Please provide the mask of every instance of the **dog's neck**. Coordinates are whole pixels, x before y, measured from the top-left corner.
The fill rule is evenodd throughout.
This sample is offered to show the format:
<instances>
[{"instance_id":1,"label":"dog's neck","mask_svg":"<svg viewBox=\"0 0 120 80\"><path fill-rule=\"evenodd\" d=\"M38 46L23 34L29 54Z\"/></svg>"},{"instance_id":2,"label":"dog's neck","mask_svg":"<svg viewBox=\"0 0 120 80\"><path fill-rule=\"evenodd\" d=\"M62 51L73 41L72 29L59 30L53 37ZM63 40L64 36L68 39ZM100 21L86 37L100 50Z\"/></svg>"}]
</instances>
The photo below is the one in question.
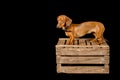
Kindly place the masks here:
<instances>
[{"instance_id":1,"label":"dog's neck","mask_svg":"<svg viewBox=\"0 0 120 80\"><path fill-rule=\"evenodd\" d=\"M67 26L64 31L67 32L72 32L69 28L71 27L69 26Z\"/></svg>"},{"instance_id":2,"label":"dog's neck","mask_svg":"<svg viewBox=\"0 0 120 80\"><path fill-rule=\"evenodd\" d=\"M64 31L67 32L71 32L73 31L67 30Z\"/></svg>"}]
</instances>

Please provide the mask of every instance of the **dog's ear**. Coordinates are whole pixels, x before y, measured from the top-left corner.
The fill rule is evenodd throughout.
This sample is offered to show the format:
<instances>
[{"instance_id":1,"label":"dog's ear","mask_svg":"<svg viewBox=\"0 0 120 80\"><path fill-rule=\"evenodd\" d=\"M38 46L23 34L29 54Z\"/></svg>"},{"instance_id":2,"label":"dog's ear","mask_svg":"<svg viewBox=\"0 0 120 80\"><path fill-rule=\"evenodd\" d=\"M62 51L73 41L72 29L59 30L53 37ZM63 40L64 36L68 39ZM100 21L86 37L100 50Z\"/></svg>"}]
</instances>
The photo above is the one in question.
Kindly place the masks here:
<instances>
[{"instance_id":1,"label":"dog's ear","mask_svg":"<svg viewBox=\"0 0 120 80\"><path fill-rule=\"evenodd\" d=\"M70 26L71 22L72 24L72 19L70 19L70 18L66 16L66 27Z\"/></svg>"}]
</instances>

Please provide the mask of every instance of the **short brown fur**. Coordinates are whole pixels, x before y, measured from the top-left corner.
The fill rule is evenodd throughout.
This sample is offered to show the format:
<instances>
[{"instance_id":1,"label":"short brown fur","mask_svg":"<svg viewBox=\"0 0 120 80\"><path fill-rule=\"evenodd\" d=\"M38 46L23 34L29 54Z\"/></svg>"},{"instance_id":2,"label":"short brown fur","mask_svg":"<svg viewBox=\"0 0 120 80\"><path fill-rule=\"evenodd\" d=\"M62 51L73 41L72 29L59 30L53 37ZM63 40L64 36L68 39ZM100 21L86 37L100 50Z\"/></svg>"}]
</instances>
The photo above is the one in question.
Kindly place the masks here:
<instances>
[{"instance_id":1,"label":"short brown fur","mask_svg":"<svg viewBox=\"0 0 120 80\"><path fill-rule=\"evenodd\" d=\"M104 25L100 22L94 21L89 21L78 24L74 24L72 23L72 19L71 19L65 15L60 15L57 17L58 25L57 23L57 28L63 28L61 29L65 30L66 37L67 35L69 38L69 42L68 43L69 45L73 43L74 38L79 37L81 37L87 34L88 34L92 33L95 37L95 38L89 41L93 42L97 42L98 44L102 44L104 40L103 34L105 30L105 29Z\"/></svg>"}]
</instances>

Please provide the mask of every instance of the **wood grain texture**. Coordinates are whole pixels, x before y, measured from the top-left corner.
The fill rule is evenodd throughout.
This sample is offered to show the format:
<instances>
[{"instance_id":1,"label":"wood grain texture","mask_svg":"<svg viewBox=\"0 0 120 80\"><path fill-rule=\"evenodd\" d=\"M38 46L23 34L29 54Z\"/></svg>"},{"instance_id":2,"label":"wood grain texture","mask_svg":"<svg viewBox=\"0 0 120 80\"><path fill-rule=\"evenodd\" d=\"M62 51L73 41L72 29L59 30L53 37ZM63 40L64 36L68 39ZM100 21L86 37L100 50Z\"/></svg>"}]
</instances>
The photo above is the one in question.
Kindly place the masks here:
<instances>
[{"instance_id":1,"label":"wood grain texture","mask_svg":"<svg viewBox=\"0 0 120 80\"><path fill-rule=\"evenodd\" d=\"M87 73L87 74L96 73L105 74L109 74L109 66L110 52L110 48L108 44L104 41L104 43L100 45L97 44L93 42L88 41L92 38L78 38L74 39L73 45L67 45L68 39L69 38L60 38L56 46L55 45L56 49L56 56L57 72L60 73L84 73L82 74ZM87 65L82 66L78 64L92 64L88 66L85 66ZM71 66L71 64L77 64L80 66ZM102 66L99 65L93 66L95 64L102 64ZM63 66L63 64L67 64L70 66Z\"/></svg>"},{"instance_id":2,"label":"wood grain texture","mask_svg":"<svg viewBox=\"0 0 120 80\"><path fill-rule=\"evenodd\" d=\"M105 68L106 67L96 66L79 66L81 67L76 66L72 67L71 66L67 67L64 67L58 68L57 72L58 70L58 73L74 73L85 74L89 74L87 73L92 74L90 73L95 74L93 73L102 74L108 74L109 72L109 67Z\"/></svg>"},{"instance_id":3,"label":"wood grain texture","mask_svg":"<svg viewBox=\"0 0 120 80\"><path fill-rule=\"evenodd\" d=\"M57 57L57 63L66 64L109 64L109 56L105 57L99 56L101 57L98 56L96 57Z\"/></svg>"}]
</instances>

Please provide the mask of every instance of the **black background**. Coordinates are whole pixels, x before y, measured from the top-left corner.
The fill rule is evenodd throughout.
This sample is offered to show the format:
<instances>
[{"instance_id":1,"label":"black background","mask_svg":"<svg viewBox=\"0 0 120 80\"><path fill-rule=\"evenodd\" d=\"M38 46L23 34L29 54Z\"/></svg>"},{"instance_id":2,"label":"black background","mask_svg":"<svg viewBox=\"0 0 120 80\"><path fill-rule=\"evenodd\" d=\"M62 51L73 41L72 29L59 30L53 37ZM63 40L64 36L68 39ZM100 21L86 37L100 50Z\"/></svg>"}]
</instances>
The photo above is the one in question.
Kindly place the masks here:
<instances>
[{"instance_id":1,"label":"black background","mask_svg":"<svg viewBox=\"0 0 120 80\"><path fill-rule=\"evenodd\" d=\"M44 3L38 2L34 2L27 3L29 2L24 3L23 1L22 6L23 6L21 9L21 3L18 9L17 7L18 12L17 12L12 15L16 14L15 19L15 21L17 17L19 20L13 23L17 22L15 26L19 26L17 30L15 30L18 35L14 34L19 37L18 38L17 40L15 36L15 39L13 41L17 42L15 44L19 46L19 47L14 48L18 51L15 51L20 53L17 58L20 56L18 64L17 68L15 72L21 73L19 74L15 74L19 76L18 78L22 77L26 77L26 79L30 78L44 80L114 80L113 77L113 73L114 75L117 70L114 69L119 69L115 59L118 59L116 54L118 54L118 50L116 46L116 43L118 46L118 40L119 39L114 36L119 36L118 32L119 28L118 15L118 10L116 6L117 2L100 0L49 0L45 1ZM56 45L59 38L62 37L62 38L66 37L63 30L59 29L56 28L57 22L57 16L62 15L60 14L65 14L73 20L73 23L80 23L86 21L99 21L103 23L106 29L104 33L104 37L109 41L107 42L110 47L110 73L108 74L58 74L56 71L56 56L55 45ZM83 36L86 37L94 37L90 34Z\"/></svg>"}]
</instances>

